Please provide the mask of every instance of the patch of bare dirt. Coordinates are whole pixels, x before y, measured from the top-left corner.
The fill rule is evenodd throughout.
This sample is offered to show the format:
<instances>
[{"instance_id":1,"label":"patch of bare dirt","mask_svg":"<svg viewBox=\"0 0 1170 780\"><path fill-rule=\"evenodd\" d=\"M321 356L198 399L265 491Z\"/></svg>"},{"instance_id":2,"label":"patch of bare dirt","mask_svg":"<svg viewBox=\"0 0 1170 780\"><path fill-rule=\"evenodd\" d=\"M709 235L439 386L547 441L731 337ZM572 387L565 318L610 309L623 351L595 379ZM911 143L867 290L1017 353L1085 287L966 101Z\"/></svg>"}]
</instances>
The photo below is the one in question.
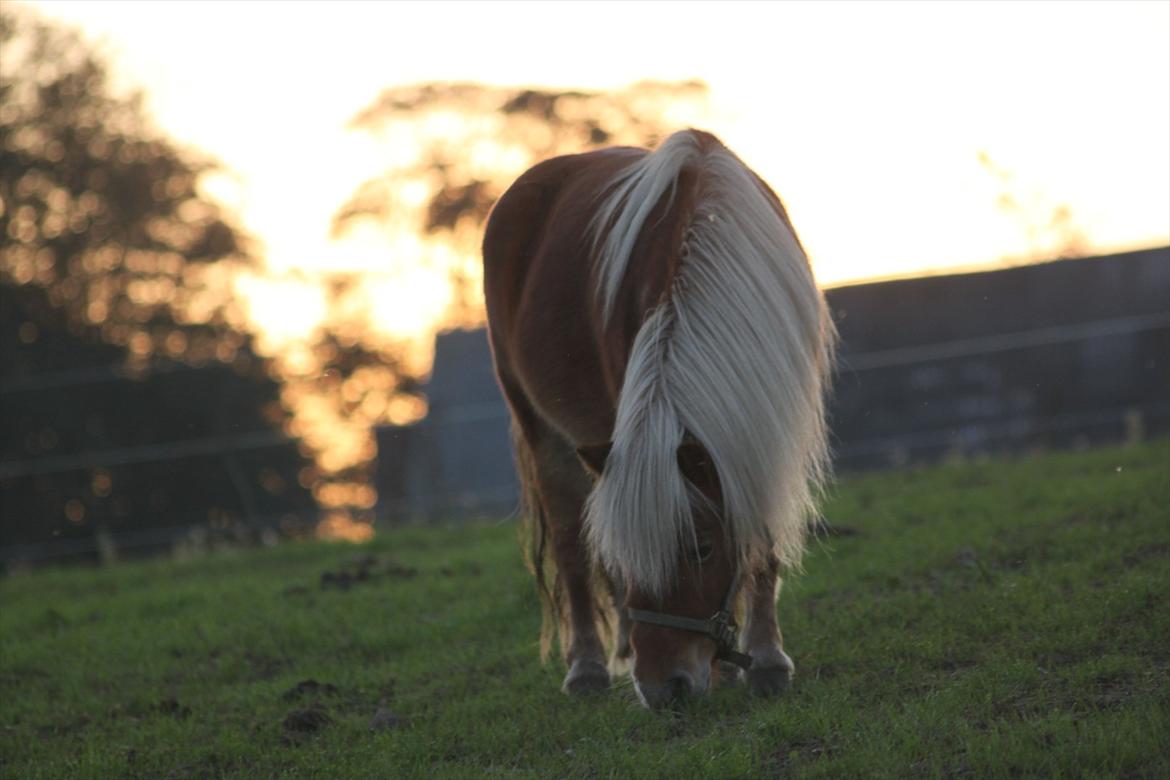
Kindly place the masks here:
<instances>
[{"instance_id":1,"label":"patch of bare dirt","mask_svg":"<svg viewBox=\"0 0 1170 780\"><path fill-rule=\"evenodd\" d=\"M156 710L161 713L183 721L193 713L190 707L182 704L174 697L170 697L160 701L156 706Z\"/></svg>"},{"instance_id":2,"label":"patch of bare dirt","mask_svg":"<svg viewBox=\"0 0 1170 780\"><path fill-rule=\"evenodd\" d=\"M318 697L324 695L338 695L338 688L334 685L330 683L321 683L312 679L307 679L297 683L296 685L286 691L282 695L282 699L286 701L294 701L309 696Z\"/></svg>"},{"instance_id":3,"label":"patch of bare dirt","mask_svg":"<svg viewBox=\"0 0 1170 780\"><path fill-rule=\"evenodd\" d=\"M287 746L297 746L313 735L333 722L333 719L319 701L314 701L309 707L294 709L287 713L282 723L282 734L281 743Z\"/></svg>"},{"instance_id":4,"label":"patch of bare dirt","mask_svg":"<svg viewBox=\"0 0 1170 780\"><path fill-rule=\"evenodd\" d=\"M345 561L335 570L322 572L318 586L323 590L333 589L346 591L356 585L386 579L411 579L418 575L417 569L391 561L384 561L373 555L362 555Z\"/></svg>"},{"instance_id":5,"label":"patch of bare dirt","mask_svg":"<svg viewBox=\"0 0 1170 780\"><path fill-rule=\"evenodd\" d=\"M379 707L369 723L369 729L372 731L386 731L398 728L405 724L405 719L401 716L384 707Z\"/></svg>"},{"instance_id":6,"label":"patch of bare dirt","mask_svg":"<svg viewBox=\"0 0 1170 780\"><path fill-rule=\"evenodd\" d=\"M1122 559L1123 565L1127 568L1131 568L1151 558L1155 558L1159 557L1163 558L1170 557L1170 542L1146 544L1126 556Z\"/></svg>"}]
</instances>

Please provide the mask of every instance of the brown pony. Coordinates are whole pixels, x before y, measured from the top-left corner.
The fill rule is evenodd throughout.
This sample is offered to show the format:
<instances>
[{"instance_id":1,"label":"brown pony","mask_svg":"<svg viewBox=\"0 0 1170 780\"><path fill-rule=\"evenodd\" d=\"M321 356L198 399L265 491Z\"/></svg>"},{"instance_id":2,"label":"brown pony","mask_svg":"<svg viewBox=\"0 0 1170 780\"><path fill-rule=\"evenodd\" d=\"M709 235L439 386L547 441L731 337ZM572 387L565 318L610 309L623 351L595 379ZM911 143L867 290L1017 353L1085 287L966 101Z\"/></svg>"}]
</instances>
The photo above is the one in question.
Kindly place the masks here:
<instances>
[{"instance_id":1,"label":"brown pony","mask_svg":"<svg viewBox=\"0 0 1170 780\"><path fill-rule=\"evenodd\" d=\"M656 708L707 689L715 678L743 667L754 692L770 695L786 687L794 666L783 650L775 612L779 569L797 565L827 466L824 401L836 332L780 199L711 134L689 129L670 136L656 151L616 147L544 161L523 174L494 206L484 238L485 297L497 377L510 408L530 541L529 552L545 611L542 651L557 632L568 669L563 688L573 694L605 689L611 682L602 638L616 622L614 666L631 658L635 690L645 705ZM735 615L745 620L742 639Z\"/></svg>"}]
</instances>

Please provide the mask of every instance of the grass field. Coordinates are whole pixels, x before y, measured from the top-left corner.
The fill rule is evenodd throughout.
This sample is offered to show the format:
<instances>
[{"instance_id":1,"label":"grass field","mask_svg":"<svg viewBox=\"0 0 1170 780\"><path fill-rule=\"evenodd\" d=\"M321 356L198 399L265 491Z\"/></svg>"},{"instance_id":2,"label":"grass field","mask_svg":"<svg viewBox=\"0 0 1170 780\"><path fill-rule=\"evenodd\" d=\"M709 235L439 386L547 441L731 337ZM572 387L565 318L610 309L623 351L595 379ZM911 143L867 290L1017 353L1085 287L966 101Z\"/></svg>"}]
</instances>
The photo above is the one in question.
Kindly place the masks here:
<instances>
[{"instance_id":1,"label":"grass field","mask_svg":"<svg viewBox=\"0 0 1170 780\"><path fill-rule=\"evenodd\" d=\"M1039 776L1170 778L1170 441L1134 447L847 478L825 512L844 533L814 544L802 576L786 584L779 607L787 648L798 666L794 687L780 700L755 700L741 687L722 689L674 714L641 710L627 684L596 700L571 700L558 691L563 667L537 662L538 606L510 523L459 528L394 530L361 547L309 544L218 554L196 560L42 572L0 580L0 776L15 778L394 777L774 777Z\"/></svg>"}]
</instances>

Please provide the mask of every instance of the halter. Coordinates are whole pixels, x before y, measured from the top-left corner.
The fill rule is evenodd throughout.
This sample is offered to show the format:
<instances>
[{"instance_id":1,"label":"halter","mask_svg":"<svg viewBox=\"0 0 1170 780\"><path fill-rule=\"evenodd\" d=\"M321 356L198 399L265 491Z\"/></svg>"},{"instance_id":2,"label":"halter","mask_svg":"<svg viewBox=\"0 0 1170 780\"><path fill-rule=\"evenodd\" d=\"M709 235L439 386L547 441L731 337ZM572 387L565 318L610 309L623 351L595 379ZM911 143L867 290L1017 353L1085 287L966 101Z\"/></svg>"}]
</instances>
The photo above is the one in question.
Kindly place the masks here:
<instances>
[{"instance_id":1,"label":"halter","mask_svg":"<svg viewBox=\"0 0 1170 780\"><path fill-rule=\"evenodd\" d=\"M719 610L711 617L705 620L678 616L646 610L628 609L629 617L633 621L699 633L714 640L717 648L715 657L733 664L745 670L749 669L752 664L752 656L737 651L738 639L738 627L731 612L731 607L739 586L740 576L737 569Z\"/></svg>"}]
</instances>

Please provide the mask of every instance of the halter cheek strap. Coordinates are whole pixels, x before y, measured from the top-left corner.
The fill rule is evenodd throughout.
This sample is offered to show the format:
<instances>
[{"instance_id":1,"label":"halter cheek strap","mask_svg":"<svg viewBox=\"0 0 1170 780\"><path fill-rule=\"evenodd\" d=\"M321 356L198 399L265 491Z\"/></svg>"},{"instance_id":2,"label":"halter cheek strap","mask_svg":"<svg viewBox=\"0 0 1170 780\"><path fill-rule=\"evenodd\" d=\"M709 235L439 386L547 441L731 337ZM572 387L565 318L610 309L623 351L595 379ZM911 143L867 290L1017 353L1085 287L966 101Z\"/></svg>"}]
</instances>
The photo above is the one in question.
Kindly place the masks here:
<instances>
[{"instance_id":1,"label":"halter cheek strap","mask_svg":"<svg viewBox=\"0 0 1170 780\"><path fill-rule=\"evenodd\" d=\"M716 658L733 664L745 670L749 669L752 664L751 656L738 651L738 628L731 613L731 606L739 587L739 576L737 572L722 603L720 610L706 620L672 615L652 611L633 609L628 610L630 619L634 621L698 633L713 639L716 644Z\"/></svg>"}]
</instances>

